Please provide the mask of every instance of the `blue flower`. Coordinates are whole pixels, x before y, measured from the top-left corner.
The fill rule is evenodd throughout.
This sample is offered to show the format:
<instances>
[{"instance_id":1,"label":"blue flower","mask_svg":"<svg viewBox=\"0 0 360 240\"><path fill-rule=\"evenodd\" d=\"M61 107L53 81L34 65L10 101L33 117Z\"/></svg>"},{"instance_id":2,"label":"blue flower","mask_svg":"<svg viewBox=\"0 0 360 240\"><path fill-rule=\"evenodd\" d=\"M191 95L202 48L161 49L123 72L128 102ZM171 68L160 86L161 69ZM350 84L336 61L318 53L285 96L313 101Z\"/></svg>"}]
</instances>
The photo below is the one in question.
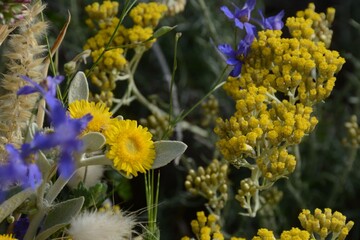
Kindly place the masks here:
<instances>
[{"instance_id":1,"label":"blue flower","mask_svg":"<svg viewBox=\"0 0 360 240\"><path fill-rule=\"evenodd\" d=\"M234 66L233 70L231 71L229 75L233 77L236 77L240 75L242 66L243 63L250 50L251 45L255 37L254 34L247 34L243 40L241 40L237 47L236 51L228 44L222 44L218 46L219 51L227 57L226 63L229 65Z\"/></svg>"},{"instance_id":2,"label":"blue flower","mask_svg":"<svg viewBox=\"0 0 360 240\"><path fill-rule=\"evenodd\" d=\"M284 11L282 10L276 15L271 17L265 18L262 12L260 10L259 12L261 16L262 19L260 24L261 24L264 29L276 30L280 30L283 28L284 24L282 20L282 19L284 16Z\"/></svg>"},{"instance_id":3,"label":"blue flower","mask_svg":"<svg viewBox=\"0 0 360 240\"><path fill-rule=\"evenodd\" d=\"M0 166L0 190L6 190L16 184L20 185L23 189L31 187L33 190L41 183L42 179L42 175L38 167L35 163L36 155L36 149L31 148L29 144L23 144L20 150L16 149L12 144L6 144L5 148L8 154L8 159L7 164Z\"/></svg>"},{"instance_id":4,"label":"blue flower","mask_svg":"<svg viewBox=\"0 0 360 240\"><path fill-rule=\"evenodd\" d=\"M56 91L57 85L59 85L64 79L64 77L59 75L54 77L48 76L44 81L39 84L38 84L27 76L22 76L23 79L31 84L23 87L18 90L17 95L24 95L39 92L44 96L48 94L49 95L55 97L56 95Z\"/></svg>"},{"instance_id":5,"label":"blue flower","mask_svg":"<svg viewBox=\"0 0 360 240\"><path fill-rule=\"evenodd\" d=\"M56 85L61 82L62 79L56 78L47 78L47 81L41 85L26 77L23 79L27 81L33 86L25 86L18 91L18 95L39 92L43 95L49 108L48 115L50 117L51 123L54 129L54 132L49 134L43 134L39 133L35 135L32 144L36 146L41 150L50 148L59 147L60 151L60 157L58 162L59 166L60 175L65 178L71 177L75 170L75 165L74 154L83 150L83 143L78 137L93 117L89 114L79 119L72 119L67 113L61 102L55 98L56 90Z\"/></svg>"},{"instance_id":6,"label":"blue flower","mask_svg":"<svg viewBox=\"0 0 360 240\"><path fill-rule=\"evenodd\" d=\"M245 4L241 9L234 5L236 11L232 12L231 12L228 7L224 6L220 8L229 19L234 21L236 26L241 29L243 29L245 25L248 25L248 27L256 28L251 24L249 22L251 18L251 13L254 8L255 8L256 0L247 0Z\"/></svg>"}]
</instances>

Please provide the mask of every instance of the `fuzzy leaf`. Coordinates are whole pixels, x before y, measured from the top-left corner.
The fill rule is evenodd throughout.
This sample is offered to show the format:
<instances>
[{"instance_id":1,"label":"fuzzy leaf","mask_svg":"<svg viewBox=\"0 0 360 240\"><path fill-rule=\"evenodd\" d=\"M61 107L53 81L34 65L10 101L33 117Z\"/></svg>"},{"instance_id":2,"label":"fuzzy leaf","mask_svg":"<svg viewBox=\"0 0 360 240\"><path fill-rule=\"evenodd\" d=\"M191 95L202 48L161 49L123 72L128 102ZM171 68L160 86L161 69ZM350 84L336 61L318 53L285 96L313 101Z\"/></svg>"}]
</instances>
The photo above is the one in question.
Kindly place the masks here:
<instances>
[{"instance_id":1,"label":"fuzzy leaf","mask_svg":"<svg viewBox=\"0 0 360 240\"><path fill-rule=\"evenodd\" d=\"M171 31L172 30L178 26L169 27L171 26L164 26L160 28L154 32L153 37L154 38L158 38Z\"/></svg>"},{"instance_id":2,"label":"fuzzy leaf","mask_svg":"<svg viewBox=\"0 0 360 240\"><path fill-rule=\"evenodd\" d=\"M152 168L153 169L159 168L166 165L179 156L184 153L187 147L188 146L184 143L180 141L158 141L154 143L155 147L156 155Z\"/></svg>"},{"instance_id":3,"label":"fuzzy leaf","mask_svg":"<svg viewBox=\"0 0 360 240\"><path fill-rule=\"evenodd\" d=\"M85 152L91 152L96 151L103 147L106 141L105 137L100 133L96 132L90 132L86 134L80 139L82 139L85 147Z\"/></svg>"},{"instance_id":4,"label":"fuzzy leaf","mask_svg":"<svg viewBox=\"0 0 360 240\"><path fill-rule=\"evenodd\" d=\"M6 218L16 209L28 198L33 194L34 194L34 190L30 189L26 189L14 195L8 199L0 205L0 222L1 222Z\"/></svg>"},{"instance_id":5,"label":"fuzzy leaf","mask_svg":"<svg viewBox=\"0 0 360 240\"><path fill-rule=\"evenodd\" d=\"M44 240L51 236L55 232L69 224L72 218L78 214L82 207L84 203L85 197L77 197L79 198L74 198L58 204L54 206L47 216L44 222L43 228L44 230L37 236L35 240Z\"/></svg>"},{"instance_id":6,"label":"fuzzy leaf","mask_svg":"<svg viewBox=\"0 0 360 240\"><path fill-rule=\"evenodd\" d=\"M70 85L69 89L68 98L68 102L70 103L76 100L80 100L85 99L83 100L88 100L89 94L89 88L86 76L83 71L78 71L80 72L77 72Z\"/></svg>"}]
</instances>

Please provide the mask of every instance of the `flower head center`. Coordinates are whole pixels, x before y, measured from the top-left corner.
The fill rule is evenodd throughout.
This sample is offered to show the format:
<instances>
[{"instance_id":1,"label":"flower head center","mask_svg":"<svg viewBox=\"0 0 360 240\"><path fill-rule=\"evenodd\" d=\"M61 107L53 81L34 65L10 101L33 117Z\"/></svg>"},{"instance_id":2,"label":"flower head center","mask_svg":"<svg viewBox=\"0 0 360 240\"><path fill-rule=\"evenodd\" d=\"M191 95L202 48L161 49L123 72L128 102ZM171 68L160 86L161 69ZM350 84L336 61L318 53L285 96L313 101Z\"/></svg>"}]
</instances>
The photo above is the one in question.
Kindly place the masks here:
<instances>
[{"instance_id":1,"label":"flower head center","mask_svg":"<svg viewBox=\"0 0 360 240\"><path fill-rule=\"evenodd\" d=\"M242 54L237 54L236 57L236 59L242 62L244 62L245 58L244 54L240 53Z\"/></svg>"},{"instance_id":2,"label":"flower head center","mask_svg":"<svg viewBox=\"0 0 360 240\"><path fill-rule=\"evenodd\" d=\"M127 152L134 153L135 153L139 151L139 145L136 140L136 139L129 137L131 138L127 139L126 144L126 149L129 151Z\"/></svg>"},{"instance_id":3,"label":"flower head center","mask_svg":"<svg viewBox=\"0 0 360 240\"><path fill-rule=\"evenodd\" d=\"M239 16L239 19L242 23L249 22L249 19L247 15L241 15L243 16Z\"/></svg>"}]
</instances>

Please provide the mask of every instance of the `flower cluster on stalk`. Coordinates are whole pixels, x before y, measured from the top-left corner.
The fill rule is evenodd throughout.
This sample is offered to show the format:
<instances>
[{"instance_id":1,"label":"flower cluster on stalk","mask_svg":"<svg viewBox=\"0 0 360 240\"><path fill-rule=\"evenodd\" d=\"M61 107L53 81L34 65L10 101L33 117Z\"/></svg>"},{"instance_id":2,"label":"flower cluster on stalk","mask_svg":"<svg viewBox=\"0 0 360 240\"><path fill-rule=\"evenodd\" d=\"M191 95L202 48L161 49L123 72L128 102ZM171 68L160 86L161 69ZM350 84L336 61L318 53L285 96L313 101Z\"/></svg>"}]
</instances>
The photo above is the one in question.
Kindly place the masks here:
<instances>
[{"instance_id":1,"label":"flower cluster on stalk","mask_svg":"<svg viewBox=\"0 0 360 240\"><path fill-rule=\"evenodd\" d=\"M99 101L105 102L108 106L112 106L113 96L112 92L116 86L116 81L120 80L120 76L125 74L124 71L125 66L130 63L126 56L129 49L135 49L139 47L149 48L154 43L155 39L149 40L153 34L155 28L167 10L166 5L154 2L148 3L140 3L130 10L129 15L133 22L133 27L126 27L122 24L119 25L120 19L116 16L118 12L119 3L114 1L105 1L101 4L96 2L84 8L89 17L85 23L92 29L97 32L93 37L89 38L84 46L84 50L90 49L93 62L97 64L92 71L89 77L92 83L100 89L100 94L96 94L95 98ZM108 44L112 36L113 38L111 44Z\"/></svg>"},{"instance_id":2,"label":"flower cluster on stalk","mask_svg":"<svg viewBox=\"0 0 360 240\"><path fill-rule=\"evenodd\" d=\"M318 121L313 114L313 106L327 98L333 89L336 79L335 74L339 72L345 61L338 52L327 49L329 39L332 33L329 29L334 13L332 9L328 9L328 15L322 13L316 14L314 5L310 4L308 9L298 12L296 18L288 18L285 25L290 29L291 38L282 37L282 22L283 12L266 19L261 12L261 20L256 20L251 17L254 1L248 0L242 9L236 8L234 14L226 7L221 7L227 17L232 20L239 29L245 29L246 33L245 37L241 40L237 51L232 50L230 46L225 44L219 46L219 50L227 56L227 64L234 66L224 86L226 93L233 98L236 103L235 113L228 119L219 118L214 131L220 137L216 145L226 160L238 168L243 167L249 168L251 172L251 177L243 181L237 198L249 216L254 216L260 207L259 196L259 191L269 188L277 180L288 175L294 171L296 166L296 157L289 151L289 147L298 145L304 137L312 132ZM249 22L251 20L261 24L262 30L257 32ZM327 37L316 37L321 28ZM247 184L253 188L243 187Z\"/></svg>"}]
</instances>

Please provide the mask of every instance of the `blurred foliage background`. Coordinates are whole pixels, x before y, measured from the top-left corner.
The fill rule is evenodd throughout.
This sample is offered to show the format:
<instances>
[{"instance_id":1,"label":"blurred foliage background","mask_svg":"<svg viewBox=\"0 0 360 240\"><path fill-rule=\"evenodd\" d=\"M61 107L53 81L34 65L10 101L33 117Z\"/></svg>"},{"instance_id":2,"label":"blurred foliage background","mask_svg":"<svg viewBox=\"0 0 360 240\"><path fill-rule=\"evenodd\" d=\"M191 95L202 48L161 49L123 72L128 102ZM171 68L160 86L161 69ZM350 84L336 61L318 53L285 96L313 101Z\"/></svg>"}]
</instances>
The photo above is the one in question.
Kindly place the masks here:
<instances>
[{"instance_id":1,"label":"blurred foliage background","mask_svg":"<svg viewBox=\"0 0 360 240\"><path fill-rule=\"evenodd\" d=\"M346 166L351 152L341 143L346 134L344 124L354 114L360 117L360 0L322 0L316 1L296 0L258 0L256 8L264 10L267 16L273 15L284 9L286 18L295 15L296 11L305 9L310 2L315 2L317 12L326 12L326 7L333 7L337 10L333 28L333 40L330 49L339 51L341 56L346 57L346 63L337 78L335 89L325 103L319 104L316 113L319 123L314 133L304 139L300 147L302 160L294 174L276 183L276 187L283 192L283 198L275 208L272 215L262 214L253 219L235 214L241 210L237 201L229 201L224 211L225 225L223 229L232 235L248 237L254 235L259 227L267 227L277 233L292 227L301 227L297 217L302 208L315 209L328 207L341 212L356 223L347 239L360 239L360 158L356 158L352 166ZM177 25L175 30L158 39L157 44L144 55L137 72L136 79L142 91L160 104L166 104L169 98L168 85L164 80L167 66L172 71L174 54L175 32L181 32L177 55L178 67L175 77L180 110L188 109L209 91L210 85L216 81L225 65L224 61L216 49L217 44L232 41L232 33L233 27L219 9L224 4L230 5L230 1L218 0L212 1L188 0L184 11L178 15L166 17L160 24L172 26ZM196 211L204 210L204 200L199 197L193 197L185 191L184 182L189 166L207 165L217 154L214 150L215 137L209 128L210 137L204 139L184 130L182 139L189 147L179 165L171 164L161 169L159 220L162 239L179 239L184 235L190 235L190 221L195 218ZM81 52L86 40L91 34L85 24L85 16L84 7L93 0L58 0L47 1L48 7L45 12L45 17L51 22L49 37L52 42L65 22L69 11L72 19L64 41L57 55L61 72L64 64ZM145 200L144 179L140 176L128 182L121 179L119 184L113 184L117 177L110 171L107 176L113 196L128 211L138 211L140 221L145 221ZM220 105L220 116L229 116L235 105L220 89L214 94ZM135 103L128 107L120 109L120 113L129 118L147 117L148 112ZM335 200L329 203L329 195L335 184L339 182L347 168L350 169ZM230 173L231 187L235 192L241 178L248 173L234 169ZM203 113L199 107L185 119L195 125L199 125ZM4 61L0 58L0 71L4 69ZM164 56L167 64L161 63L160 56ZM242 5L244 1L236 0L235 4Z\"/></svg>"}]
</instances>

